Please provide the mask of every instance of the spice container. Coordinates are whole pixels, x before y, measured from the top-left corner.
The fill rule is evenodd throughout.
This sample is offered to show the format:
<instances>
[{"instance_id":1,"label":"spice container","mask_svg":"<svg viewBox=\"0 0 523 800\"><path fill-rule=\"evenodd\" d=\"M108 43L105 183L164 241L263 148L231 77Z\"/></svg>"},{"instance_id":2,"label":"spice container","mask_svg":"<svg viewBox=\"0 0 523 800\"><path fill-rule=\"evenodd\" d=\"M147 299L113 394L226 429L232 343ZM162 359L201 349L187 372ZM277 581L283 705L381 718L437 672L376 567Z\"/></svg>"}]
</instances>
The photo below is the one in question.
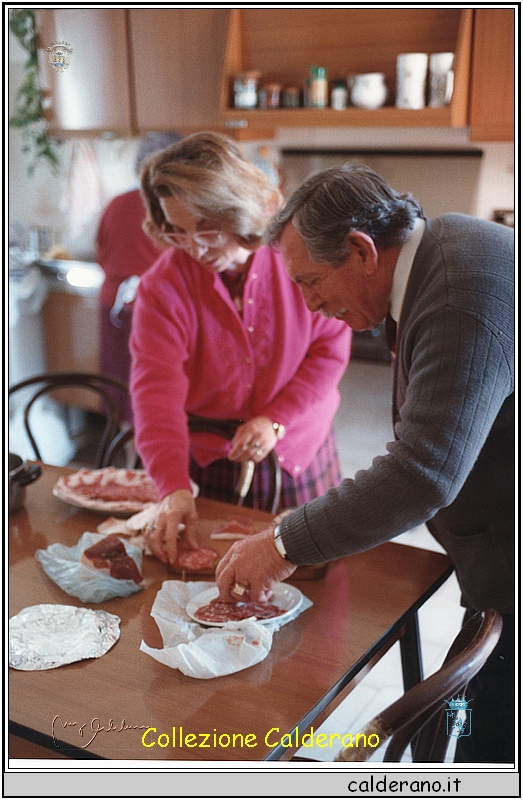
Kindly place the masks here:
<instances>
[{"instance_id":1,"label":"spice container","mask_svg":"<svg viewBox=\"0 0 523 800\"><path fill-rule=\"evenodd\" d=\"M310 70L309 95L309 107L314 108L325 108L328 104L328 74L325 68L316 66L312 66Z\"/></svg>"},{"instance_id":2,"label":"spice container","mask_svg":"<svg viewBox=\"0 0 523 800\"><path fill-rule=\"evenodd\" d=\"M265 107L268 109L276 109L280 107L280 102L281 86L278 84L267 84L263 87L265 92Z\"/></svg>"},{"instance_id":3,"label":"spice container","mask_svg":"<svg viewBox=\"0 0 523 800\"><path fill-rule=\"evenodd\" d=\"M334 81L331 93L331 107L335 110L343 110L347 108L348 92L344 79L338 79Z\"/></svg>"},{"instance_id":4,"label":"spice container","mask_svg":"<svg viewBox=\"0 0 523 800\"><path fill-rule=\"evenodd\" d=\"M298 87L294 86L285 87L283 94L283 108L298 108L300 104L300 91Z\"/></svg>"},{"instance_id":5,"label":"spice container","mask_svg":"<svg viewBox=\"0 0 523 800\"><path fill-rule=\"evenodd\" d=\"M259 71L249 71L237 75L234 82L234 107L238 109L255 109L258 102L258 83L260 76Z\"/></svg>"}]
</instances>

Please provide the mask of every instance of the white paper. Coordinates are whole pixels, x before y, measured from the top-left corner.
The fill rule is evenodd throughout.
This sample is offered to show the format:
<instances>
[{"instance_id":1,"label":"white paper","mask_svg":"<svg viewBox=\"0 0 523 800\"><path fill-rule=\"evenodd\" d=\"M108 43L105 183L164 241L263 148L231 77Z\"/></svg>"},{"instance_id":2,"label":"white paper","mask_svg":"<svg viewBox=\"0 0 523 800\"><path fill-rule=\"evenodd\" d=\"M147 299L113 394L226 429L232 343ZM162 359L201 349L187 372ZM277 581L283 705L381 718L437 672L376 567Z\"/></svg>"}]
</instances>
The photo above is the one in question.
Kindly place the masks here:
<instances>
[{"instance_id":1,"label":"white paper","mask_svg":"<svg viewBox=\"0 0 523 800\"><path fill-rule=\"evenodd\" d=\"M274 632L313 604L307 597L293 615L280 624L277 617L263 624L257 621L249 620L228 623L222 628L206 628L192 621L185 612L186 604L194 597L215 585L211 582L186 582L173 580L164 582L156 597L151 612L161 633L164 646L160 649L151 648L142 641L140 649L165 665L179 670L186 676L206 679L231 674L247 668L264 660L270 651Z\"/></svg>"}]
</instances>

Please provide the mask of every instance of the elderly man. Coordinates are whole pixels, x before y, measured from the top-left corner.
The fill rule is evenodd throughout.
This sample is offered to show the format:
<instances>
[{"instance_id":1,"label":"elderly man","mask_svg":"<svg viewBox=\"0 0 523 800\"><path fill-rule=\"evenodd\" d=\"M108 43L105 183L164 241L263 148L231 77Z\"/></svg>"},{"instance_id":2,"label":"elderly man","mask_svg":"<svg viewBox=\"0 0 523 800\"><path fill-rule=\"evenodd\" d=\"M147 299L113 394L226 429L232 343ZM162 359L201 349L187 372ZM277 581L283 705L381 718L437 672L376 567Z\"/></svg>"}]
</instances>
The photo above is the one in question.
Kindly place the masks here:
<instances>
[{"instance_id":1,"label":"elderly man","mask_svg":"<svg viewBox=\"0 0 523 800\"><path fill-rule=\"evenodd\" d=\"M235 601L246 592L254 599L268 599L272 584L291 575L297 565L320 563L373 547L424 522L453 559L467 613L493 607L503 615L504 630L499 644L466 696L474 696L474 727L471 737L459 737L456 761L513 761L514 713L514 418L513 232L500 225L453 213L429 221L411 194L398 194L370 169L362 165L348 164L316 173L297 190L270 226L270 241L279 243L290 278L299 285L310 310L341 319L355 330L373 329L385 318L394 357L393 414L395 441L387 446L388 454L375 458L372 467L283 517L279 525L235 544L217 567L217 582L222 600Z\"/></svg>"}]
</instances>

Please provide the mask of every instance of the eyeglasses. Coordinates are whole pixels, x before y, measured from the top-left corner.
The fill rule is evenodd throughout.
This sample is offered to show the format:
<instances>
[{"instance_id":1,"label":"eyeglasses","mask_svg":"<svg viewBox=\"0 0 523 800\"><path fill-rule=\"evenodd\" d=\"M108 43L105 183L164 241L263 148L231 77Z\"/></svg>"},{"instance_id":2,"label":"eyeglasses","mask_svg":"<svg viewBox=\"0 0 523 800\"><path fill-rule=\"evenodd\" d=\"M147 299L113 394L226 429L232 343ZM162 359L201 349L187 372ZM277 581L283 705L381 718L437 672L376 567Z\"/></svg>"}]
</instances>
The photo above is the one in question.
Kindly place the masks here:
<instances>
[{"instance_id":1,"label":"eyeglasses","mask_svg":"<svg viewBox=\"0 0 523 800\"><path fill-rule=\"evenodd\" d=\"M227 234L221 231L213 230L208 230L197 233L191 236L173 231L171 223L164 222L161 229L160 237L167 242L173 245L178 246L183 248L189 246L192 241L202 247L208 248L220 246L224 244L227 238Z\"/></svg>"}]
</instances>

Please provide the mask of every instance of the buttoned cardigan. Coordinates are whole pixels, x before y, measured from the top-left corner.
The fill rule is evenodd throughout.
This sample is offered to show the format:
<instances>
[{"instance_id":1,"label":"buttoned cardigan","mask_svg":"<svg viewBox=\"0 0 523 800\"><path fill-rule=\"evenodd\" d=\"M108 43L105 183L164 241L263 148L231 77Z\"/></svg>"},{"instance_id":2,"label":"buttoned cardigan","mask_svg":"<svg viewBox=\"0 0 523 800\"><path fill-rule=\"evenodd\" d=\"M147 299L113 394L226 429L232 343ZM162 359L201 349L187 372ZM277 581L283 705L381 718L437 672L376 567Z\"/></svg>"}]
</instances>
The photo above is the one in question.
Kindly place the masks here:
<instances>
[{"instance_id":1,"label":"buttoned cardigan","mask_svg":"<svg viewBox=\"0 0 523 800\"><path fill-rule=\"evenodd\" d=\"M189 452L202 467L227 454L230 444L211 434L188 434L187 413L210 418L247 420L260 414L286 426L286 435L275 447L283 469L296 476L308 466L329 433L339 402L338 384L349 361L351 332L344 322L309 312L298 287L289 278L280 252L264 246L255 252L244 286L242 316L220 277L203 267L182 250L172 248L165 252L141 279L135 304L130 345L132 357L131 384L137 448L149 473L155 481L162 497L176 489L189 488Z\"/></svg>"}]
</instances>

